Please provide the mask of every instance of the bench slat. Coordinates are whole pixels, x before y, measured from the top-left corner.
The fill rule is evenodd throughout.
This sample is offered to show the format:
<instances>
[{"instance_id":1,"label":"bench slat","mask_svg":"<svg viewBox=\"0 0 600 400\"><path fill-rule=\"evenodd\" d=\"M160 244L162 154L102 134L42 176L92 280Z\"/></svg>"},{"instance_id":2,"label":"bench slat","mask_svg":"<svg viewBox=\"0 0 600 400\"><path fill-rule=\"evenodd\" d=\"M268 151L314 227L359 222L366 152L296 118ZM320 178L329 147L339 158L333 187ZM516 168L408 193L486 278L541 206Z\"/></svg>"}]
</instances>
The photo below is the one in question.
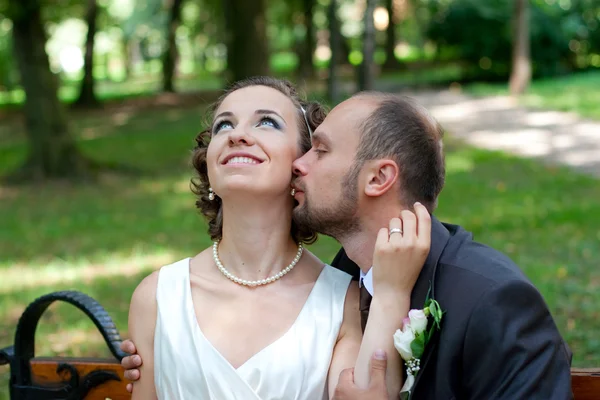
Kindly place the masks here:
<instances>
[{"instance_id":1,"label":"bench slat","mask_svg":"<svg viewBox=\"0 0 600 400\"><path fill-rule=\"evenodd\" d=\"M584 369L574 368L571 370L572 386L575 400L596 400L600 399L600 368Z\"/></svg>"}]
</instances>

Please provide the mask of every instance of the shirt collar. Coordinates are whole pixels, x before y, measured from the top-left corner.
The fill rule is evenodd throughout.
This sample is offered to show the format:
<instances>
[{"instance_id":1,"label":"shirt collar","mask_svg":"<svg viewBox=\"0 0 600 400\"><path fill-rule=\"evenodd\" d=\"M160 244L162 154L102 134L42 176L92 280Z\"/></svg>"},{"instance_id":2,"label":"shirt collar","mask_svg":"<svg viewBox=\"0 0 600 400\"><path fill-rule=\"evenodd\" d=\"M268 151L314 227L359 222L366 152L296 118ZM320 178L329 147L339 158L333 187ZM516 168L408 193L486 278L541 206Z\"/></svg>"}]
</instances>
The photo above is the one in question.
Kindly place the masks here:
<instances>
[{"instance_id":1,"label":"shirt collar","mask_svg":"<svg viewBox=\"0 0 600 400\"><path fill-rule=\"evenodd\" d=\"M359 287L362 287L363 284L365 288L369 293L372 297L374 291L373 287L372 268L366 273L364 273L361 269L360 272Z\"/></svg>"}]
</instances>

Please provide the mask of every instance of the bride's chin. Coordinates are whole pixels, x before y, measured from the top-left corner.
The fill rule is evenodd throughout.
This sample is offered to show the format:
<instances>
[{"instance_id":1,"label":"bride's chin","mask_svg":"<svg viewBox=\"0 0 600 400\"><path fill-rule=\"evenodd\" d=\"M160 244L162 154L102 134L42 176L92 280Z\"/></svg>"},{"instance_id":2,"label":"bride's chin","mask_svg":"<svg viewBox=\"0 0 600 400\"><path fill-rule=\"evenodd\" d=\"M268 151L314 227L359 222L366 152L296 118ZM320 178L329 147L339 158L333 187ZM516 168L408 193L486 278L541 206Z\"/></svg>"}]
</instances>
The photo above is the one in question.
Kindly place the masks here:
<instances>
[{"instance_id":1,"label":"bride's chin","mask_svg":"<svg viewBox=\"0 0 600 400\"><path fill-rule=\"evenodd\" d=\"M283 188L281 185L276 186L256 185L250 183L248 184L244 184L228 185L220 189L220 197L226 202L231 200L235 201L252 202L253 199L264 201L266 200L271 201L277 201L277 199L283 199L292 198L290 192L292 190L288 187Z\"/></svg>"}]
</instances>

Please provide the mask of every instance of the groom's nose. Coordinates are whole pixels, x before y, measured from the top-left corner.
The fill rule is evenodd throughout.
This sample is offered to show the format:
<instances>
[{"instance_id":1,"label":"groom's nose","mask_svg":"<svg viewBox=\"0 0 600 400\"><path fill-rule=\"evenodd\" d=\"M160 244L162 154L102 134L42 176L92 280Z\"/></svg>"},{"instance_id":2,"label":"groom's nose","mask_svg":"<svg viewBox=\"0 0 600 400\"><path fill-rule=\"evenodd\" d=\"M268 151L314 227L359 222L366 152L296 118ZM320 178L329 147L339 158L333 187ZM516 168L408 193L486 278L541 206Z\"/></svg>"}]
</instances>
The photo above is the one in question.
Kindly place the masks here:
<instances>
[{"instance_id":1,"label":"groom's nose","mask_svg":"<svg viewBox=\"0 0 600 400\"><path fill-rule=\"evenodd\" d=\"M306 175L307 171L307 161L306 163L307 158L306 157L308 153L306 153L301 157L295 160L292 165L293 174L297 176L302 176Z\"/></svg>"}]
</instances>

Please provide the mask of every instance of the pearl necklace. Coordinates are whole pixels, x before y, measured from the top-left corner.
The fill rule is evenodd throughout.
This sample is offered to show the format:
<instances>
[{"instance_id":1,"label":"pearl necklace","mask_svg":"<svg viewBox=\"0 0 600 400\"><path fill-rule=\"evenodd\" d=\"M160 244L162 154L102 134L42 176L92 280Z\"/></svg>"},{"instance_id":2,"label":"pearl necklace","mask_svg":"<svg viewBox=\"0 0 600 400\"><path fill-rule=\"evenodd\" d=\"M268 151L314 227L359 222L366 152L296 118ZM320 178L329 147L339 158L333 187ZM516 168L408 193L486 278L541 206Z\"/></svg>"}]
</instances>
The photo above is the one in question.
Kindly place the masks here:
<instances>
[{"instance_id":1,"label":"pearl necklace","mask_svg":"<svg viewBox=\"0 0 600 400\"><path fill-rule=\"evenodd\" d=\"M301 242L298 247L298 251L295 257L291 263L284 269L278 273L270 277L265 279L252 281L240 279L232 274L224 267L219 258L218 253L218 241L213 242L213 258L216 265L223 275L232 281L238 284L252 287L257 286L268 284L273 282L279 279L285 275L292 270L300 259L302 255L303 251L303 246Z\"/></svg>"}]
</instances>

